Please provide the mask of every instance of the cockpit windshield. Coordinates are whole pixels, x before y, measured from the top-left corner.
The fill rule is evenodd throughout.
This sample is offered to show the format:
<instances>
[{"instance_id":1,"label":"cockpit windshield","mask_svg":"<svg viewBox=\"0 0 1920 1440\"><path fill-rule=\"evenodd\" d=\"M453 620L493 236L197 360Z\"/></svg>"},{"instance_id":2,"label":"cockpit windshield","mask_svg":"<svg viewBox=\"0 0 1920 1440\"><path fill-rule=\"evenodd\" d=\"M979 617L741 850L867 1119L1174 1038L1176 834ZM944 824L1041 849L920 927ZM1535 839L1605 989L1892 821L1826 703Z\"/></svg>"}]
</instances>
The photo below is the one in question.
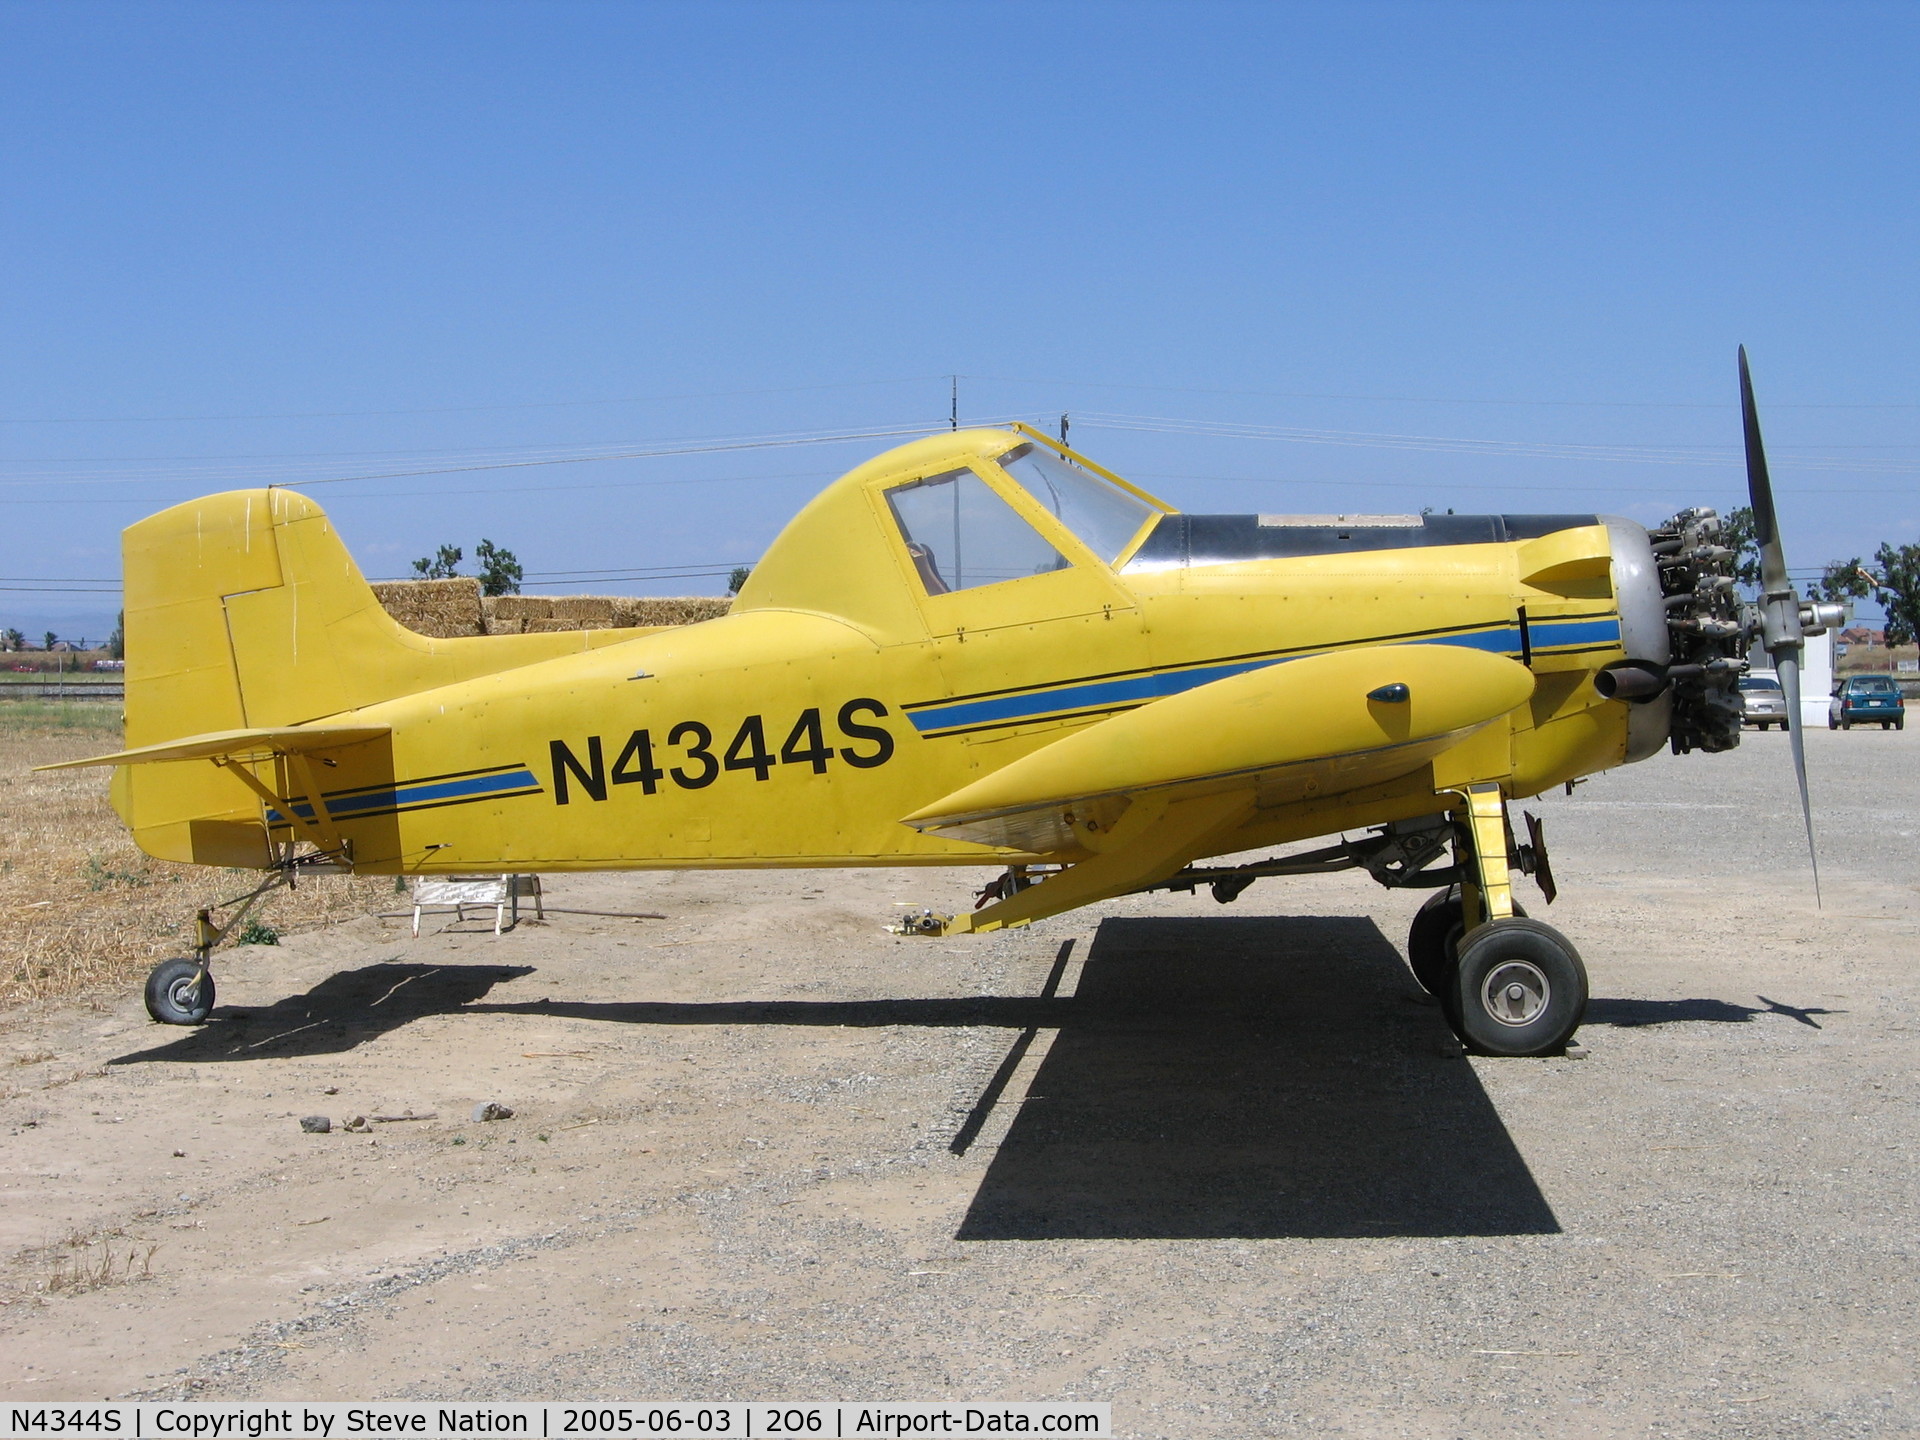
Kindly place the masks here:
<instances>
[{"instance_id":1,"label":"cockpit windshield","mask_svg":"<svg viewBox=\"0 0 1920 1440\"><path fill-rule=\"evenodd\" d=\"M998 465L1103 561L1114 563L1143 524L1157 513L1153 507L1110 482L1070 464L1043 447L1031 442L1019 445L998 458Z\"/></svg>"},{"instance_id":2,"label":"cockpit windshield","mask_svg":"<svg viewBox=\"0 0 1920 1440\"><path fill-rule=\"evenodd\" d=\"M918 480L889 490L886 495L924 588L932 596L1065 569L1069 562L1028 521L972 471L963 469Z\"/></svg>"}]
</instances>

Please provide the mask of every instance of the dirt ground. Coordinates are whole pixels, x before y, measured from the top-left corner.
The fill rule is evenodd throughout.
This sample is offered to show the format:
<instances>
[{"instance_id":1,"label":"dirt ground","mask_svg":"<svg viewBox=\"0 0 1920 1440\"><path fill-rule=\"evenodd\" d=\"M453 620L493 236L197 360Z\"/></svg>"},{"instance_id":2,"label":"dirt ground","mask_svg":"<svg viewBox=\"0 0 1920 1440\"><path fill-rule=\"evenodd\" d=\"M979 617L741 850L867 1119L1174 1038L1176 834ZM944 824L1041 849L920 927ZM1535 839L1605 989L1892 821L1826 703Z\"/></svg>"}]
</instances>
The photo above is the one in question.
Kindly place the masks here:
<instances>
[{"instance_id":1,"label":"dirt ground","mask_svg":"<svg viewBox=\"0 0 1920 1440\"><path fill-rule=\"evenodd\" d=\"M1920 997L1920 734L1811 734L1826 908L1814 908L1783 735L1754 735L1732 756L1653 760L1542 801L1563 895L1548 914L1581 946L1594 980L1584 1059L1462 1059L1399 951L1417 899L1354 879L1261 882L1229 908L1204 897L1135 897L1000 937L901 941L882 929L902 904L965 904L975 872L708 873L559 878L556 904L666 912L664 922L562 916L495 938L483 927L360 920L223 957L216 1022L194 1032L150 1025L136 995L14 1009L0 1027L0 1398L1106 1399L1121 1436L1853 1436L1920 1432L1916 1250ZM516 1112L489 1124L468 1117L490 1100Z\"/></svg>"},{"instance_id":2,"label":"dirt ground","mask_svg":"<svg viewBox=\"0 0 1920 1440\"><path fill-rule=\"evenodd\" d=\"M123 744L119 707L102 702L52 704L0 699L0 1012L25 1001L87 994L139 984L154 963L191 945L196 908L243 895L257 883L258 874L169 864L152 860L137 848L106 800L111 771L101 767L36 774L32 767L117 751ZM392 905L392 881L332 875L268 897L247 918L276 931L304 930Z\"/></svg>"}]
</instances>

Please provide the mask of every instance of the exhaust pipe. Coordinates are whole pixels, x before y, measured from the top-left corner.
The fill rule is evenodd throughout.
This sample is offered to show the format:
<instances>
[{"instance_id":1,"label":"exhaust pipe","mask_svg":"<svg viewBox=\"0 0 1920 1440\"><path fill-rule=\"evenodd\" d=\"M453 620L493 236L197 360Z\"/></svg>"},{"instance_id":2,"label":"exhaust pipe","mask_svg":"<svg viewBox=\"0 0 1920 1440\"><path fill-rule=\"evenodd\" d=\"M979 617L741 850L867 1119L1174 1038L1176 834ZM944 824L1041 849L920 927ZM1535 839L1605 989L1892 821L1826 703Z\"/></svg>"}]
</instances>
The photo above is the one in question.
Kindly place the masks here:
<instances>
[{"instance_id":1,"label":"exhaust pipe","mask_svg":"<svg viewBox=\"0 0 1920 1440\"><path fill-rule=\"evenodd\" d=\"M1626 661L1614 664L1597 672L1593 680L1595 690L1604 699L1618 699L1633 703L1646 703L1655 699L1667 690L1670 682L1667 667L1653 665L1647 662Z\"/></svg>"}]
</instances>

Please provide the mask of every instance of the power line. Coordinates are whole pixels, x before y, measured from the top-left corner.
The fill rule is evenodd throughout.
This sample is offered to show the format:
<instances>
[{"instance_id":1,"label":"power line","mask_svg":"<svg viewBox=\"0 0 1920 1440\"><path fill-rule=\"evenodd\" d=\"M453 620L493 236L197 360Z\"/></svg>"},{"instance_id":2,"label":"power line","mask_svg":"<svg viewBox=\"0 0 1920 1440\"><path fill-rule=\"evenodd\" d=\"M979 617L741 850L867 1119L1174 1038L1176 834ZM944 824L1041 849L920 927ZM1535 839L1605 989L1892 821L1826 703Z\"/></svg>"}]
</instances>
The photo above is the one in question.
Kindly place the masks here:
<instances>
[{"instance_id":1,"label":"power line","mask_svg":"<svg viewBox=\"0 0 1920 1440\"><path fill-rule=\"evenodd\" d=\"M1734 465L1739 453L1733 446L1637 446L1538 441L1516 441L1380 432L1357 432L1153 416L1077 412L1077 423L1110 430L1235 439L1524 458L1717 467ZM1891 460L1879 462L1800 456L1794 462L1796 468L1901 475L1920 473L1920 462Z\"/></svg>"},{"instance_id":2,"label":"power line","mask_svg":"<svg viewBox=\"0 0 1920 1440\"><path fill-rule=\"evenodd\" d=\"M0 424L55 424L181 423L211 421L371 417L486 412L652 403L704 399L734 398L921 383L944 377L938 376L913 376L879 380L838 382L744 390L611 398L390 409L211 415L56 417L0 417Z\"/></svg>"},{"instance_id":3,"label":"power line","mask_svg":"<svg viewBox=\"0 0 1920 1440\"><path fill-rule=\"evenodd\" d=\"M1433 480L1333 480L1310 476L1238 476L1129 471L1130 478L1141 482L1167 480L1175 481L1298 486L1370 490L1391 489L1422 491L1438 494L1470 493L1525 494L1530 496L1571 494L1622 495L1673 495L1674 486L1626 486L1607 482L1543 485L1536 482L1517 481L1505 484L1481 484ZM1814 488L1775 486L1775 494L1821 495L1905 496L1906 491L1856 487L1822 487Z\"/></svg>"},{"instance_id":4,"label":"power line","mask_svg":"<svg viewBox=\"0 0 1920 1440\"><path fill-rule=\"evenodd\" d=\"M1121 382L1028 379L980 375L965 375L958 377L987 383L1224 396L1247 398L1301 400L1328 400L1439 405L1472 405L1504 407L1730 410L1731 402L1652 402L1415 396L1324 392L1280 392L1240 389L1158 385ZM1920 402L1786 402L1769 399L1766 409L1861 410L1920 410Z\"/></svg>"},{"instance_id":5,"label":"power line","mask_svg":"<svg viewBox=\"0 0 1920 1440\"><path fill-rule=\"evenodd\" d=\"M937 426L913 423L850 431L801 432L678 442L640 442L644 448L626 448L508 460L494 460L347 475L281 478L269 482L282 489L373 480L603 462L613 460L646 459L848 443L862 440L926 435L937 432ZM80 485L178 483L187 477L176 474L119 478L63 477L0 481L8 487L27 488L39 485L76 486ZM996 417L975 423L988 426L1008 423L1009 417Z\"/></svg>"},{"instance_id":6,"label":"power line","mask_svg":"<svg viewBox=\"0 0 1920 1440\"><path fill-rule=\"evenodd\" d=\"M770 482L798 479L831 480L839 472L810 470L802 472L782 472L774 474L611 481L572 484L514 485L467 489L437 489L421 491L398 491L341 492L330 496L330 505L353 501L372 501L411 498L440 498L640 488ZM4 505L83 505L144 504L137 496L87 499L51 499L41 498L0 500Z\"/></svg>"}]
</instances>

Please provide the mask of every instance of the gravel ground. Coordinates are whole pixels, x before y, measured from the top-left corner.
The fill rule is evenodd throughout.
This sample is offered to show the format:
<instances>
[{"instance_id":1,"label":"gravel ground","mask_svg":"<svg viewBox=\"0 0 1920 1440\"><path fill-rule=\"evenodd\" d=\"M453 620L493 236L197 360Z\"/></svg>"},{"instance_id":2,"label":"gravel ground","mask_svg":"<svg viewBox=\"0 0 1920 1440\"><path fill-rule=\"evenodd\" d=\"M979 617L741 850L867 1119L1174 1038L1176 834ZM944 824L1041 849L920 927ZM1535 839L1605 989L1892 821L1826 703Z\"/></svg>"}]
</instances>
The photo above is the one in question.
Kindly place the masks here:
<instances>
[{"instance_id":1,"label":"gravel ground","mask_svg":"<svg viewBox=\"0 0 1920 1440\"><path fill-rule=\"evenodd\" d=\"M570 878L553 887L560 904L667 912L659 923L564 916L499 937L362 921L226 960L217 1023L190 1034L148 1025L137 1000L15 1013L0 1034L0 1238L11 1252L0 1318L5 1398L1108 1399L1121 1436L1884 1435L1920 1432L1915 1264L1920 735L1810 734L1826 906L1816 910L1783 735L1752 735L1735 755L1652 760L1541 801L1563 895L1546 915L1581 947L1594 981L1583 1059L1464 1059L1405 969L1399 946L1417 900L1354 878L1261 882L1226 909L1203 897L1133 897L1005 936L900 941L881 929L900 904L964 904L972 872L790 872ZM97 1281L102 1255L133 1256L132 1277ZM341 1133L349 1116L433 1115ZM516 1110L508 1121L468 1120L489 1099ZM333 1134L300 1133L310 1113L333 1118Z\"/></svg>"}]
</instances>

